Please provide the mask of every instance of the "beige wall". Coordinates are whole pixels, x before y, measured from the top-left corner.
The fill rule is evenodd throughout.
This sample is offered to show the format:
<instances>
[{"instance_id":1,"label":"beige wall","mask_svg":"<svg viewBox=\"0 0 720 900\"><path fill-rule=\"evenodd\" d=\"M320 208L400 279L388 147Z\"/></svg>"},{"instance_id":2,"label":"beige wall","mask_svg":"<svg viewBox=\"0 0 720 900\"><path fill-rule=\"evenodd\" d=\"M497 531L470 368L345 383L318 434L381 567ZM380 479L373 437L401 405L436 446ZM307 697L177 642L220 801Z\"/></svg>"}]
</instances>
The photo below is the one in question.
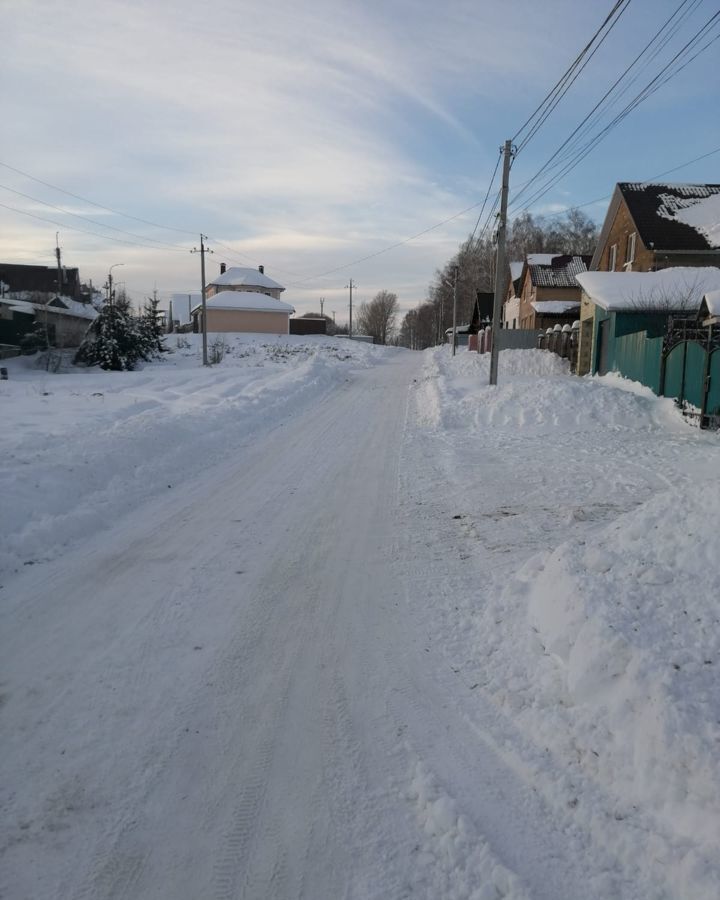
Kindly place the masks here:
<instances>
[{"instance_id":1,"label":"beige wall","mask_svg":"<svg viewBox=\"0 0 720 900\"><path fill-rule=\"evenodd\" d=\"M589 299L585 292L582 291L580 313L580 318L581 326L579 336L578 354L577 375L586 375L590 370L592 350L592 340L594 324L595 306Z\"/></svg>"},{"instance_id":2,"label":"beige wall","mask_svg":"<svg viewBox=\"0 0 720 900\"><path fill-rule=\"evenodd\" d=\"M208 332L289 334L289 314L281 312L264 312L244 310L231 310L213 309L208 306Z\"/></svg>"}]
</instances>

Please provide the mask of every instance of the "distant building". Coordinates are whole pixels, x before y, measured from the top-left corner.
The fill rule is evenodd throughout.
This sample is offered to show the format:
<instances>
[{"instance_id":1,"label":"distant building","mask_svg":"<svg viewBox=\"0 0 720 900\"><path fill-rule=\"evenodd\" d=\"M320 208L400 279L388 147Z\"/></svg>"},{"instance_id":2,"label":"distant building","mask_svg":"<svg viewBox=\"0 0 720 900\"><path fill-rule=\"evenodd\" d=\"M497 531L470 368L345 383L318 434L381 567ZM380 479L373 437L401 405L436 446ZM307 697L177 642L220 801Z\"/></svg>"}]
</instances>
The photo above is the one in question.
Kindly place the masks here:
<instances>
[{"instance_id":1,"label":"distant building","mask_svg":"<svg viewBox=\"0 0 720 900\"><path fill-rule=\"evenodd\" d=\"M10 297L16 299L43 303L57 295L62 295L75 300L81 300L81 288L78 268L60 267L60 283L58 283L58 267L0 263L0 297Z\"/></svg>"},{"instance_id":2,"label":"distant building","mask_svg":"<svg viewBox=\"0 0 720 900\"><path fill-rule=\"evenodd\" d=\"M293 307L279 298L285 288L265 274L263 265L256 269L235 267L228 269L222 263L220 275L206 286L207 332L289 334L289 317L295 312ZM192 308L194 331L202 331L202 300Z\"/></svg>"}]
</instances>

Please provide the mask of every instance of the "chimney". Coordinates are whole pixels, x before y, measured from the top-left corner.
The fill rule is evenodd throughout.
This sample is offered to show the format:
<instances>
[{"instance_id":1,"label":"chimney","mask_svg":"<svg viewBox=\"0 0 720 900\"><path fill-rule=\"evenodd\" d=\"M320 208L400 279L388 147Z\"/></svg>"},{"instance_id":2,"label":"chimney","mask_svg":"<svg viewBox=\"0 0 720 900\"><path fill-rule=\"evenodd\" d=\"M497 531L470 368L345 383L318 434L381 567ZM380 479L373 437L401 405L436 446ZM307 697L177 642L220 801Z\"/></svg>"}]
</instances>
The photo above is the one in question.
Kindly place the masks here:
<instances>
[{"instance_id":1,"label":"chimney","mask_svg":"<svg viewBox=\"0 0 720 900\"><path fill-rule=\"evenodd\" d=\"M226 271L226 265L223 261L223 263L220 263L220 273L221 275L225 273Z\"/></svg>"},{"instance_id":2,"label":"chimney","mask_svg":"<svg viewBox=\"0 0 720 900\"><path fill-rule=\"evenodd\" d=\"M258 269L260 273L260 274L264 274L264 265L259 265Z\"/></svg>"}]
</instances>

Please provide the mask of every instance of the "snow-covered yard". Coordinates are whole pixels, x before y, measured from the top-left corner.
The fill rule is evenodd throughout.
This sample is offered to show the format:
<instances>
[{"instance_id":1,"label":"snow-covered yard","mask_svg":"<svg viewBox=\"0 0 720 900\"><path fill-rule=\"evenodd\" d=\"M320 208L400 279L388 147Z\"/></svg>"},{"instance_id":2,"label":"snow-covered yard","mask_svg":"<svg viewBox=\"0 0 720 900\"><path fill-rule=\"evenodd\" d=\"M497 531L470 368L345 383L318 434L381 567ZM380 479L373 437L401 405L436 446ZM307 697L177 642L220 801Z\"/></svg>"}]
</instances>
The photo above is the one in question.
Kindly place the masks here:
<instances>
[{"instance_id":1,"label":"snow-covered yard","mask_svg":"<svg viewBox=\"0 0 720 900\"><path fill-rule=\"evenodd\" d=\"M222 364L203 370L195 337L193 343L134 373L44 374L25 359L10 361L10 380L0 383L2 422L0 470L0 721L3 731L0 844L0 895L11 900L77 898L407 898L487 900L715 900L720 894L720 607L716 585L720 521L719 438L686 426L671 403L620 379L574 379L558 358L542 351L503 351L497 388L487 387L488 358L444 348L420 354L325 338L234 339Z\"/></svg>"}]
</instances>

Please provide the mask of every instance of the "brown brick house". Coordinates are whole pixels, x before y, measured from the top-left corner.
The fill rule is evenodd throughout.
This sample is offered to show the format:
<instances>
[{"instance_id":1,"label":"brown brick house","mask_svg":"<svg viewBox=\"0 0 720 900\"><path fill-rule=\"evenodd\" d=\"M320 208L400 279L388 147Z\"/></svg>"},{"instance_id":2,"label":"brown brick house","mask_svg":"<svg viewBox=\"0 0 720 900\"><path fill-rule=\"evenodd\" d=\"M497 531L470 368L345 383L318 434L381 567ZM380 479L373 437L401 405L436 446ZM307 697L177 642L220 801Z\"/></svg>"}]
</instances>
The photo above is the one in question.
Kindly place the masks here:
<instances>
[{"instance_id":1,"label":"brown brick house","mask_svg":"<svg viewBox=\"0 0 720 900\"><path fill-rule=\"evenodd\" d=\"M575 276L587 270L591 257L585 256L541 253L527 255L520 277L517 310L518 326L523 329L543 329L559 324L570 324L579 316L581 290Z\"/></svg>"},{"instance_id":2,"label":"brown brick house","mask_svg":"<svg viewBox=\"0 0 720 900\"><path fill-rule=\"evenodd\" d=\"M720 184L675 184L617 183L602 228L590 269L600 271L635 271L646 272L670 267L720 265L720 249L701 222L718 225L716 210L720 209Z\"/></svg>"}]
</instances>

